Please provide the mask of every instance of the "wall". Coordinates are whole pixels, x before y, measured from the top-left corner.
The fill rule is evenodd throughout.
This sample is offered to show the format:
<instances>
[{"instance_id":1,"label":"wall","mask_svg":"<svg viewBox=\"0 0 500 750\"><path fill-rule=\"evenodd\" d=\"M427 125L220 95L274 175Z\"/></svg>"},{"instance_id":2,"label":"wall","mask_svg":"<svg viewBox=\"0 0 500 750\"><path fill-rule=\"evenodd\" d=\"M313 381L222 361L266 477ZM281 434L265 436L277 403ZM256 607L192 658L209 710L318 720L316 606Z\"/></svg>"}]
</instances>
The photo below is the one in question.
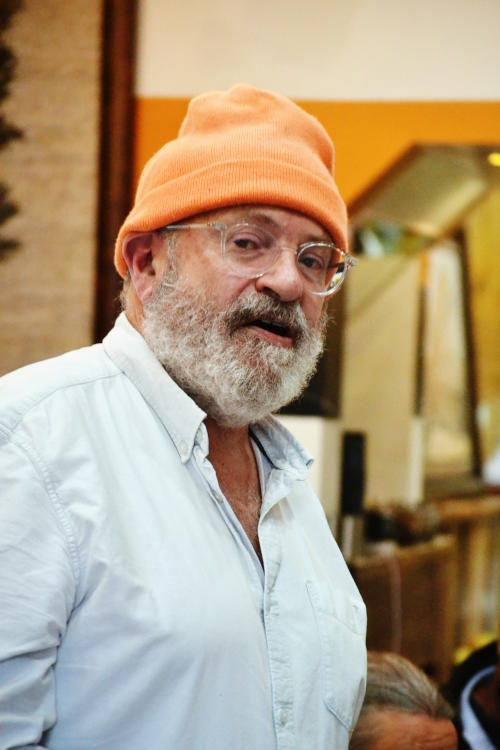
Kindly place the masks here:
<instances>
[{"instance_id":1,"label":"wall","mask_svg":"<svg viewBox=\"0 0 500 750\"><path fill-rule=\"evenodd\" d=\"M100 0L73 0L63 3L58 0L24 0L24 9L14 17L12 27L5 35L5 40L19 59L10 95L3 105L5 116L24 132L24 137L0 153L2 178L10 189L10 198L19 205L19 214L2 226L2 234L19 239L23 246L0 264L0 373L92 342L95 246L95 202L97 174L100 16Z\"/></svg>"},{"instance_id":2,"label":"wall","mask_svg":"<svg viewBox=\"0 0 500 750\"><path fill-rule=\"evenodd\" d=\"M189 96L203 90L229 86L237 80L276 89L294 98L321 100L496 100L499 94L498 72L500 68L498 37L500 10L497 0L477 0L473 5L457 0L419 0L386 0L382 3L371 0L312 0L306 4L299 0L275 0L271 3L227 0L191 0L173 5L162 0L140 0L137 94L141 96Z\"/></svg>"},{"instance_id":3,"label":"wall","mask_svg":"<svg viewBox=\"0 0 500 750\"><path fill-rule=\"evenodd\" d=\"M365 432L367 436L366 504L383 504L390 500L416 506L422 495L422 473L417 469L421 464L421 427L414 410L416 371L419 279L420 268L417 258L387 257L381 262L377 259L362 259L349 281L349 293L347 301L343 370L343 392L342 396L343 426L349 430Z\"/></svg>"}]
</instances>

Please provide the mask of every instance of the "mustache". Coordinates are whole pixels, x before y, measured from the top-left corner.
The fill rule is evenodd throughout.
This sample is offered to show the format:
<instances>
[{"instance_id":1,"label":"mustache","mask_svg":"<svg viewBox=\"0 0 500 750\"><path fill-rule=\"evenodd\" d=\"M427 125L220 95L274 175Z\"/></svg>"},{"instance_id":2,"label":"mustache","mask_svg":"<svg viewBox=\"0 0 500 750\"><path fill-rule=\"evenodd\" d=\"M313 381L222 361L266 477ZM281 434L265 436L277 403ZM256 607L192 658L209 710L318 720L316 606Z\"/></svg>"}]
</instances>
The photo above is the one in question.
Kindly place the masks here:
<instances>
[{"instance_id":1,"label":"mustache","mask_svg":"<svg viewBox=\"0 0 500 750\"><path fill-rule=\"evenodd\" d=\"M303 311L298 301L288 302L281 302L270 297L262 295L257 295L246 298L235 300L226 312L225 319L228 329L231 334L241 327L252 323L259 319L266 319L287 328L293 333L296 345L304 340L311 332Z\"/></svg>"}]
</instances>

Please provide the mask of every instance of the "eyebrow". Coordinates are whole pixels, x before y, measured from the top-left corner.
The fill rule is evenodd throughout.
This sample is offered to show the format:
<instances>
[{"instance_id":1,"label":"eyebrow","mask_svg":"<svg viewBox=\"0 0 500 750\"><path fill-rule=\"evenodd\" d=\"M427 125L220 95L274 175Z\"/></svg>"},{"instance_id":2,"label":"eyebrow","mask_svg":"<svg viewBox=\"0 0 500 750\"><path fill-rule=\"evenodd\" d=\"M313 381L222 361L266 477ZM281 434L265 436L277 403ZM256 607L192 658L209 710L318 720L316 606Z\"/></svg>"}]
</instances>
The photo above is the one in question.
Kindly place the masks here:
<instances>
[{"instance_id":1,"label":"eyebrow","mask_svg":"<svg viewBox=\"0 0 500 750\"><path fill-rule=\"evenodd\" d=\"M237 220L245 220L250 219L259 222L268 228L277 232L281 230L281 226L279 222L258 208L247 207L238 214ZM308 242L327 242L335 245L335 243L326 231L317 233L312 231L307 233L306 237L301 244Z\"/></svg>"}]
</instances>

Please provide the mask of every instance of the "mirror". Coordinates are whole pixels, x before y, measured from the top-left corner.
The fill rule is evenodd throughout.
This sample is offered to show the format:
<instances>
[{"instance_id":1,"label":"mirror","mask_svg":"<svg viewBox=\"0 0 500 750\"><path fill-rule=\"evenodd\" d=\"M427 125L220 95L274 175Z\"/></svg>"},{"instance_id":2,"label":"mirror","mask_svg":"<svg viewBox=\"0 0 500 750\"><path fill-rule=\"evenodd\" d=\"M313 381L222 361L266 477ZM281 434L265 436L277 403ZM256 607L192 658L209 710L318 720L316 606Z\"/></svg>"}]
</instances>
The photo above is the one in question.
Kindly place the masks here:
<instances>
[{"instance_id":1,"label":"mirror","mask_svg":"<svg viewBox=\"0 0 500 750\"><path fill-rule=\"evenodd\" d=\"M479 242L472 237L478 230L477 209L500 193L500 146L441 144L426 144L412 147L350 206L353 246L365 268L362 283L356 283L352 292L356 304L346 304L346 336L355 329L349 324L362 314L372 318L382 298L392 286L394 291L411 263L418 264L418 299L411 301L411 283L393 309L386 307L386 317L404 315L404 308L413 305L413 329L406 332L414 341L414 354L411 366L407 358L399 377L412 378L414 397L411 404L406 400L408 431L399 438L415 444L406 454L408 478L419 471L411 462L421 463L423 475L417 479L428 497L474 492L482 488L482 465L491 455L491 440L481 433L485 421L479 418L484 397L481 376L489 367L477 359L477 336L484 335L473 319L479 295L483 295L474 276L478 265L475 259ZM386 432L401 419L400 403L395 414L387 407L382 417ZM350 390L358 388L356 371L352 366L345 385L345 401L349 407ZM491 325L498 330L498 299L490 292ZM489 257L490 273L500 274L498 253ZM366 359L369 346L356 353L365 368L371 368ZM495 352L480 347L482 357L495 358ZM392 349L394 362L402 345L401 339L397 349ZM488 425L498 434L499 424ZM389 333L392 323L388 318L386 326ZM364 408L378 411L376 404ZM394 371L387 360L387 373ZM415 487L409 494L419 494Z\"/></svg>"}]
</instances>

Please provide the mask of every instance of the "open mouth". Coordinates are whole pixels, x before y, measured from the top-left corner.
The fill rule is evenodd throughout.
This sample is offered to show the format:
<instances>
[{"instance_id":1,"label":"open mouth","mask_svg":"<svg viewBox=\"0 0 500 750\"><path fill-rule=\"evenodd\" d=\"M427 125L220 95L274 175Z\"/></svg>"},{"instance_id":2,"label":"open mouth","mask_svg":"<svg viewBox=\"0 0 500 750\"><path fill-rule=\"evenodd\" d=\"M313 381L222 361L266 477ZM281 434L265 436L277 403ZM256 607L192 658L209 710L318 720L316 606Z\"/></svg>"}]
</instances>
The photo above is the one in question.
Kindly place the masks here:
<instances>
[{"instance_id":1,"label":"open mouth","mask_svg":"<svg viewBox=\"0 0 500 750\"><path fill-rule=\"evenodd\" d=\"M245 327L253 327L258 328L285 339L295 339L295 331L290 326L272 319L266 318L257 318L259 319L251 320L244 324Z\"/></svg>"},{"instance_id":2,"label":"open mouth","mask_svg":"<svg viewBox=\"0 0 500 750\"><path fill-rule=\"evenodd\" d=\"M296 347L302 343L304 335L307 332L303 314L297 303L289 304L279 303L266 298L256 300L238 301L233 310L229 313L227 318L229 330L232 333L246 328L250 332L269 343L284 347Z\"/></svg>"},{"instance_id":3,"label":"open mouth","mask_svg":"<svg viewBox=\"0 0 500 750\"><path fill-rule=\"evenodd\" d=\"M284 337L291 337L292 333L290 327L286 325L273 321L265 319L258 319L251 324L269 331L277 335Z\"/></svg>"}]
</instances>

